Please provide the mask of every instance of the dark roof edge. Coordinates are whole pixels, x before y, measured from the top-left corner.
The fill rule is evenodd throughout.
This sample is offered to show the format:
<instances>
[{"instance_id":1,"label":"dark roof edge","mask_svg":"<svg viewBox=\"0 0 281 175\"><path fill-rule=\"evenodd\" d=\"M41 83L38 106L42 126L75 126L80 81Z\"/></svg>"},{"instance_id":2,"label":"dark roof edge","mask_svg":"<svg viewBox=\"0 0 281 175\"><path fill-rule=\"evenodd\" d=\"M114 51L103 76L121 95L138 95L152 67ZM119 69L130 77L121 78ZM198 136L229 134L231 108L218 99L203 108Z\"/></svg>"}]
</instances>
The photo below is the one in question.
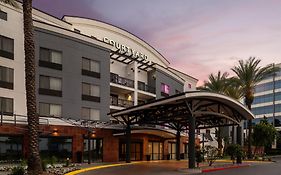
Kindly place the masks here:
<instances>
[{"instance_id":1,"label":"dark roof edge","mask_svg":"<svg viewBox=\"0 0 281 175\"><path fill-rule=\"evenodd\" d=\"M186 76L187 76L193 79L198 81L200 79L194 78L194 77L189 75L185 73L175 69L176 68L170 67L169 68L183 74Z\"/></svg>"},{"instance_id":2,"label":"dark roof edge","mask_svg":"<svg viewBox=\"0 0 281 175\"><path fill-rule=\"evenodd\" d=\"M64 19L62 18L67 17L82 18L92 20L94 20L105 24L110 25L126 32L141 40L141 41L145 43L153 49L160 55L168 62L169 65L170 63L170 61L165 57L157 50L152 46L141 38L132 33L127 30L117 26L110 23L106 22L100 20L87 17L83 17L70 15L65 15L61 18Z\"/></svg>"},{"instance_id":3,"label":"dark roof edge","mask_svg":"<svg viewBox=\"0 0 281 175\"><path fill-rule=\"evenodd\" d=\"M81 35L81 36L89 38L94 40L102 44L105 44L110 46L110 45L99 40L95 39L91 37L90 36L75 32L71 30L58 26L47 23L39 20L34 20L33 18L33 21L47 25L57 28L70 32L74 34ZM104 46L98 46L103 48L106 49L108 49L103 47ZM35 25L34 27L36 27ZM70 37L72 37L71 35ZM80 40L82 40L81 38ZM87 42L86 40L85 42Z\"/></svg>"}]
</instances>

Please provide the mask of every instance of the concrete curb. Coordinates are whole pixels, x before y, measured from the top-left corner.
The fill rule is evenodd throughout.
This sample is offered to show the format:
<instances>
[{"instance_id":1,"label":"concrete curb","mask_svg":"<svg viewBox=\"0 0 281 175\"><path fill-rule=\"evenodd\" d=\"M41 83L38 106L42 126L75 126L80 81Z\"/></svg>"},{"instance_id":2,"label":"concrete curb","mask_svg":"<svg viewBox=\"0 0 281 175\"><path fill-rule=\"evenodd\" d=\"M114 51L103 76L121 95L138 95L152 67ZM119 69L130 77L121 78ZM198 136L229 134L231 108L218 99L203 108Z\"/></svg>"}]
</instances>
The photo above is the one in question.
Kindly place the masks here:
<instances>
[{"instance_id":1,"label":"concrete curb","mask_svg":"<svg viewBox=\"0 0 281 175\"><path fill-rule=\"evenodd\" d=\"M250 166L250 164L246 164L244 165L240 165L225 167L221 167L206 169L204 169L201 171L206 173L209 172L218 171L230 169L235 169L239 168L248 167Z\"/></svg>"}]
</instances>

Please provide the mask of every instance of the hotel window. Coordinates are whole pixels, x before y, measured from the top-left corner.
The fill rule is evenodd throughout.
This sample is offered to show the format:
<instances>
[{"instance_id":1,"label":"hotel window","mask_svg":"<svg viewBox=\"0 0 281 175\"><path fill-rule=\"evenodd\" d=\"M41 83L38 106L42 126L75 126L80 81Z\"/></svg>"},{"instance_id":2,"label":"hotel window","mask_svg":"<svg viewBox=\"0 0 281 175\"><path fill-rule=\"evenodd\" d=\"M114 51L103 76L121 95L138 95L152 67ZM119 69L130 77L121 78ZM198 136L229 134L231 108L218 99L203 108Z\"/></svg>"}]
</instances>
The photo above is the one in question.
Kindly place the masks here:
<instances>
[{"instance_id":1,"label":"hotel window","mask_svg":"<svg viewBox=\"0 0 281 175\"><path fill-rule=\"evenodd\" d=\"M58 104L41 103L40 103L39 104L39 115L42 116L49 116L60 117L62 114L62 106Z\"/></svg>"},{"instance_id":2,"label":"hotel window","mask_svg":"<svg viewBox=\"0 0 281 175\"><path fill-rule=\"evenodd\" d=\"M62 82L61 78L58 78L46 76L40 75L39 80L39 94L47 95L58 96L62 97Z\"/></svg>"},{"instance_id":3,"label":"hotel window","mask_svg":"<svg viewBox=\"0 0 281 175\"><path fill-rule=\"evenodd\" d=\"M0 56L10 59L14 59L14 40L10 38L3 36L0 35Z\"/></svg>"},{"instance_id":4,"label":"hotel window","mask_svg":"<svg viewBox=\"0 0 281 175\"><path fill-rule=\"evenodd\" d=\"M62 162L66 160L68 158L72 159L72 146L73 142L71 137L59 136L40 136L39 139L39 146L40 156L44 157L46 159L51 160L53 156L54 157L56 158L58 162ZM58 133L60 133L60 128L58 128Z\"/></svg>"},{"instance_id":5,"label":"hotel window","mask_svg":"<svg viewBox=\"0 0 281 175\"><path fill-rule=\"evenodd\" d=\"M22 153L23 143L23 138L22 136L12 135L1 135L0 138L0 149L1 147L0 156L0 161L3 161L2 165L5 162L13 162L13 161L22 159L23 151Z\"/></svg>"},{"instance_id":6,"label":"hotel window","mask_svg":"<svg viewBox=\"0 0 281 175\"><path fill-rule=\"evenodd\" d=\"M13 84L14 74L14 70L10 68L6 67L0 66L0 87L9 89L13 89Z\"/></svg>"},{"instance_id":7,"label":"hotel window","mask_svg":"<svg viewBox=\"0 0 281 175\"><path fill-rule=\"evenodd\" d=\"M52 68L53 69L62 70L62 52L49 49L44 48L40 48L40 55L39 62L39 66L44 67Z\"/></svg>"},{"instance_id":8,"label":"hotel window","mask_svg":"<svg viewBox=\"0 0 281 175\"><path fill-rule=\"evenodd\" d=\"M0 19L7 21L7 13L3 11L0 10Z\"/></svg>"},{"instance_id":9,"label":"hotel window","mask_svg":"<svg viewBox=\"0 0 281 175\"><path fill-rule=\"evenodd\" d=\"M175 90L175 94L180 94L181 92L179 90Z\"/></svg>"},{"instance_id":10,"label":"hotel window","mask_svg":"<svg viewBox=\"0 0 281 175\"><path fill-rule=\"evenodd\" d=\"M99 86L86 83L82 83L82 100L92 101L96 102L100 102L100 88Z\"/></svg>"},{"instance_id":11,"label":"hotel window","mask_svg":"<svg viewBox=\"0 0 281 175\"><path fill-rule=\"evenodd\" d=\"M100 78L100 62L92 60L86 58L82 58L82 75L91 76L91 77Z\"/></svg>"},{"instance_id":12,"label":"hotel window","mask_svg":"<svg viewBox=\"0 0 281 175\"><path fill-rule=\"evenodd\" d=\"M170 92L170 86L166 84L162 83L161 84L161 95L167 97L165 96L169 96Z\"/></svg>"},{"instance_id":13,"label":"hotel window","mask_svg":"<svg viewBox=\"0 0 281 175\"><path fill-rule=\"evenodd\" d=\"M0 113L1 112L4 114L8 115L12 115L13 113L13 99L11 98L0 97L0 103L1 109Z\"/></svg>"},{"instance_id":14,"label":"hotel window","mask_svg":"<svg viewBox=\"0 0 281 175\"><path fill-rule=\"evenodd\" d=\"M82 119L87 120L100 120L100 110L96 109L88 108L83 107L81 111L82 115Z\"/></svg>"}]
</instances>

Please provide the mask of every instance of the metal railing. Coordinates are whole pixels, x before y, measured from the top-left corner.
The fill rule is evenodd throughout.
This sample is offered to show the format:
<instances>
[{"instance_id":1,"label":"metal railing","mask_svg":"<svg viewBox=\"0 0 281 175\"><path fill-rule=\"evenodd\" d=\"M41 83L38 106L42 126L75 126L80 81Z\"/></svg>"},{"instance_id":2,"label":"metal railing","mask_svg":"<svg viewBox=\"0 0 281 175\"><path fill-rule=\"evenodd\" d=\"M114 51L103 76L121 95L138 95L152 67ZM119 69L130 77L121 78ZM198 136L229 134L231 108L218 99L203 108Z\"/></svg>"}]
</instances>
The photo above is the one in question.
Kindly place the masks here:
<instances>
[{"instance_id":1,"label":"metal railing","mask_svg":"<svg viewBox=\"0 0 281 175\"><path fill-rule=\"evenodd\" d=\"M143 91L155 94L156 92L156 91L155 87L150 86L144 83L145 82L138 81L138 89Z\"/></svg>"},{"instance_id":2,"label":"metal railing","mask_svg":"<svg viewBox=\"0 0 281 175\"><path fill-rule=\"evenodd\" d=\"M119 76L119 75L114 73L110 73L110 82L121 85L129 87L134 88L134 80L133 80Z\"/></svg>"},{"instance_id":3,"label":"metal railing","mask_svg":"<svg viewBox=\"0 0 281 175\"><path fill-rule=\"evenodd\" d=\"M111 96L111 105L115 106L124 107L130 107L134 105L133 102L134 101L124 100L126 99L121 99L114 97Z\"/></svg>"},{"instance_id":4,"label":"metal railing","mask_svg":"<svg viewBox=\"0 0 281 175\"><path fill-rule=\"evenodd\" d=\"M19 124L27 124L27 116L18 114L8 113L4 112L0 112L0 125L3 125L3 123L7 123L16 125ZM46 118L39 117L39 124L44 124L49 125L49 120Z\"/></svg>"}]
</instances>

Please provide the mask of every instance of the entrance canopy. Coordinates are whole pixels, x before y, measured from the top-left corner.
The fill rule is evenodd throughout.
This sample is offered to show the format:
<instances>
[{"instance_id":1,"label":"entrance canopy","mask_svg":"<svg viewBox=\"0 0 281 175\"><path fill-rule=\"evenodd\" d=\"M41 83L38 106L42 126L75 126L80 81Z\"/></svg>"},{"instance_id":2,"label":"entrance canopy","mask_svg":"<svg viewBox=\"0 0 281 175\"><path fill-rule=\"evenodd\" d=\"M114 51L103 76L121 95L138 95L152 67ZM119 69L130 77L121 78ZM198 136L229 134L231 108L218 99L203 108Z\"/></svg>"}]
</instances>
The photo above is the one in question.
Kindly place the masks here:
<instances>
[{"instance_id":1,"label":"entrance canopy","mask_svg":"<svg viewBox=\"0 0 281 175\"><path fill-rule=\"evenodd\" d=\"M188 129L188 123L191 117L194 117L196 120L196 128L200 129L207 128L223 126L238 125L243 120L253 119L254 117L252 113L242 104L236 100L224 95L209 92L199 91L192 91L190 92L186 92L150 102L142 105L132 107L122 110L110 113L109 115L125 125L135 125L133 124L142 125L159 125L168 127L172 129L179 130L184 131L182 130Z\"/></svg>"},{"instance_id":2,"label":"entrance canopy","mask_svg":"<svg viewBox=\"0 0 281 175\"><path fill-rule=\"evenodd\" d=\"M207 128L234 125L239 125L242 120L254 119L253 114L239 102L229 97L219 94L201 91L193 91L191 92L186 92L165 98L157 100L141 105L132 107L119 111L108 113L114 118L125 125L126 125L126 136L127 140L126 147L126 162L130 162L131 126L137 126L158 125L167 127L177 131L176 138L176 159L180 161L180 132L188 130L188 168L195 168L195 132L196 128ZM238 126L237 131L237 139L241 144L241 127Z\"/></svg>"}]
</instances>

